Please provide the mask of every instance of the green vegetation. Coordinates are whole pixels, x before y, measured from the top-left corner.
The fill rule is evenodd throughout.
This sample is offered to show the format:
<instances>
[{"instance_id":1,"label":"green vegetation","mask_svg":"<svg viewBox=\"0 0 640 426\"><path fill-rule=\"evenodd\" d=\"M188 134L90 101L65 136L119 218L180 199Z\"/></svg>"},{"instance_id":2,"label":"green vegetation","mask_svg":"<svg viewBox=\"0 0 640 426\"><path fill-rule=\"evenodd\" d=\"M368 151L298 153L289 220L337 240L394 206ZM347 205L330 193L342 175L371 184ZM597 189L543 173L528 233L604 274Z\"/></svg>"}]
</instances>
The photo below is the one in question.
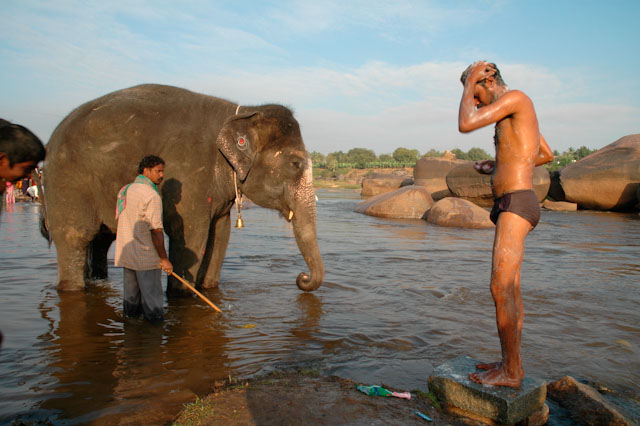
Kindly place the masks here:
<instances>
[{"instance_id":1,"label":"green vegetation","mask_svg":"<svg viewBox=\"0 0 640 426\"><path fill-rule=\"evenodd\" d=\"M566 151L561 154L556 150L553 151L554 158L553 162L546 166L549 171L555 171L560 170L566 166L579 160L597 151L588 148L584 146L582 146L576 150L570 148Z\"/></svg>"},{"instance_id":2,"label":"green vegetation","mask_svg":"<svg viewBox=\"0 0 640 426\"><path fill-rule=\"evenodd\" d=\"M346 174L353 169L397 168L414 167L421 154L418 150L399 147L392 153L387 153L376 156L374 151L364 148L353 148L346 153L339 151L324 155L315 151L311 153L314 170L314 178L325 179L333 179ZM583 158L596 151L583 146L575 150L571 148L562 153L554 151L554 161L546 166L549 171L555 171ZM474 147L465 152L458 148L449 151L459 159L477 161L492 159L491 155L481 148ZM446 153L435 149L431 149L422 155L422 157L443 157Z\"/></svg>"},{"instance_id":3,"label":"green vegetation","mask_svg":"<svg viewBox=\"0 0 640 426\"><path fill-rule=\"evenodd\" d=\"M209 398L201 398L197 396L193 403L184 404L184 409L182 413L180 421L174 422L172 426L194 426L204 424L211 416L215 411L215 407L213 401Z\"/></svg>"},{"instance_id":4,"label":"green vegetation","mask_svg":"<svg viewBox=\"0 0 640 426\"><path fill-rule=\"evenodd\" d=\"M331 179L346 174L350 169L395 168L414 167L420 156L419 150L401 147L396 149L393 153L387 153L376 156L375 152L369 149L363 148L353 148L346 153L342 151L333 152L325 155L315 151L311 153L311 157L314 169L314 177L322 179ZM451 151L458 158L476 161L493 158L481 148L471 148L467 153L457 148ZM429 157L442 157L446 153L432 149L423 155Z\"/></svg>"}]
</instances>

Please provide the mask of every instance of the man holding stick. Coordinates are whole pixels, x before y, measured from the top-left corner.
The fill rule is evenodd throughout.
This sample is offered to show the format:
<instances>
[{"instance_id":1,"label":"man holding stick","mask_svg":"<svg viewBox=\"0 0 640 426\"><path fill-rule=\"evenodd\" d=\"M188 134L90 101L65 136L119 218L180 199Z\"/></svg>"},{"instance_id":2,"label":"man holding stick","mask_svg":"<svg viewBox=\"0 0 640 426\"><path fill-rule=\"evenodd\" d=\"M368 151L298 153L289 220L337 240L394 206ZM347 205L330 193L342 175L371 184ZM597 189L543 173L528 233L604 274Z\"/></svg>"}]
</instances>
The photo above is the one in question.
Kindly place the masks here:
<instances>
[{"instance_id":1,"label":"man holding stick","mask_svg":"<svg viewBox=\"0 0 640 426\"><path fill-rule=\"evenodd\" d=\"M141 310L145 318L150 321L162 320L164 296L161 283L161 269L170 275L173 271L173 266L168 258L164 244L162 201L157 187L163 180L165 162L159 157L150 154L142 159L138 168L138 175L133 182L122 188L118 195L116 214L118 221L116 240L115 265L123 267L124 287L124 313L128 316L137 316Z\"/></svg>"},{"instance_id":2,"label":"man holding stick","mask_svg":"<svg viewBox=\"0 0 640 426\"><path fill-rule=\"evenodd\" d=\"M470 379L476 383L513 387L519 387L524 377L521 355L521 338L523 322L523 308L520 283L520 273L524 252L525 237L537 225L540 215L538 200L533 190L533 175L535 167L552 161L553 156L545 140L539 132L538 121L532 101L521 91L509 89L505 84L495 64L481 61L469 66L462 74L461 81L464 87L459 109L459 131L465 133L495 123L495 137L496 159L476 163L475 168L479 173L490 174L493 194L495 202L491 214L491 219L496 225L492 259L491 290L495 305L497 326L502 350L502 360L494 363L478 364L477 368L487 371L469 374Z\"/></svg>"}]
</instances>

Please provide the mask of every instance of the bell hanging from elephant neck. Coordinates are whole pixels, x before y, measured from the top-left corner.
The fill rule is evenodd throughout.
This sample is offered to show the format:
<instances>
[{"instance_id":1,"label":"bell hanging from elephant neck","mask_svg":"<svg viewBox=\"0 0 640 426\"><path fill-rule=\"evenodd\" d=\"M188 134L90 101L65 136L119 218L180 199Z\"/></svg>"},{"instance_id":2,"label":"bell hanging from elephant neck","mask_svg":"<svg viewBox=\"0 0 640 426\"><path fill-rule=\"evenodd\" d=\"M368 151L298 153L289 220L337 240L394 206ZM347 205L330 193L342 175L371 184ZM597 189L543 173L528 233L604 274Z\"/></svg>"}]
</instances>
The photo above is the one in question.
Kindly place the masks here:
<instances>
[{"instance_id":1,"label":"bell hanging from elephant neck","mask_svg":"<svg viewBox=\"0 0 640 426\"><path fill-rule=\"evenodd\" d=\"M236 222L235 227L236 228L242 228L244 227L244 223L242 217L239 215Z\"/></svg>"}]
</instances>

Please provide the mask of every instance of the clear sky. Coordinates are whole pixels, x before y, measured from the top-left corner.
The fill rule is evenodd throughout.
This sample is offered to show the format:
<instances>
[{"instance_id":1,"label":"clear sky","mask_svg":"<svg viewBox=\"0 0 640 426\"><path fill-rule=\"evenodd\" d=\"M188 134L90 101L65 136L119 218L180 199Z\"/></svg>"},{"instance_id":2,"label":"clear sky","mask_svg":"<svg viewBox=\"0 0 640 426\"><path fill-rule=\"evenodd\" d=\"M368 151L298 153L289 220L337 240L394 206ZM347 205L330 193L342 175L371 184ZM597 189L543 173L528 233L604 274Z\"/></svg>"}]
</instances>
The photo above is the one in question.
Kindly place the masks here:
<instances>
[{"instance_id":1,"label":"clear sky","mask_svg":"<svg viewBox=\"0 0 640 426\"><path fill-rule=\"evenodd\" d=\"M640 132L640 0L558 0L394 1L364 0L260 1L78 0L3 0L0 18L0 117L28 127L46 142L59 122L74 108L87 101L116 90L143 83L170 84L247 105L278 102L295 110L308 151L331 152L359 147L372 149L379 155L403 147L420 151L480 147L493 154L492 127L461 135L457 129L457 113L461 94L460 73L471 63L482 58L497 63L508 86L528 93L536 106L541 130L552 149L563 151L570 147L600 148L625 135Z\"/></svg>"}]
</instances>

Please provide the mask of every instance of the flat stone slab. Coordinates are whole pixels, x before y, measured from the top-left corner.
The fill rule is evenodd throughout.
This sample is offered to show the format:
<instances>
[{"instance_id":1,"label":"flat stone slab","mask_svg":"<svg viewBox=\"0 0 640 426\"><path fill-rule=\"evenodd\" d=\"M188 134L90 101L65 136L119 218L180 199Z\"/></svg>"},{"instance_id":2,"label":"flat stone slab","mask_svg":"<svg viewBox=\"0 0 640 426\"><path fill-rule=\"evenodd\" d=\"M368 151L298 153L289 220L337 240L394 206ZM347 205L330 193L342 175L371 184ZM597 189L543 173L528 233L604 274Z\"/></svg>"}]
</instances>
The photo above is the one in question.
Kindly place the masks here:
<instances>
[{"instance_id":1,"label":"flat stone slab","mask_svg":"<svg viewBox=\"0 0 640 426\"><path fill-rule=\"evenodd\" d=\"M481 362L466 356L461 356L436 367L428 380L429 390L434 394L447 410L459 414L489 423L508 424L515 424L521 422L526 424L539 423L531 419L545 412L548 414L548 408L545 404L546 396L546 384L544 380L537 379L526 376L519 388L512 388L500 386L483 385L470 381L468 374L476 371L475 365Z\"/></svg>"}]
</instances>

